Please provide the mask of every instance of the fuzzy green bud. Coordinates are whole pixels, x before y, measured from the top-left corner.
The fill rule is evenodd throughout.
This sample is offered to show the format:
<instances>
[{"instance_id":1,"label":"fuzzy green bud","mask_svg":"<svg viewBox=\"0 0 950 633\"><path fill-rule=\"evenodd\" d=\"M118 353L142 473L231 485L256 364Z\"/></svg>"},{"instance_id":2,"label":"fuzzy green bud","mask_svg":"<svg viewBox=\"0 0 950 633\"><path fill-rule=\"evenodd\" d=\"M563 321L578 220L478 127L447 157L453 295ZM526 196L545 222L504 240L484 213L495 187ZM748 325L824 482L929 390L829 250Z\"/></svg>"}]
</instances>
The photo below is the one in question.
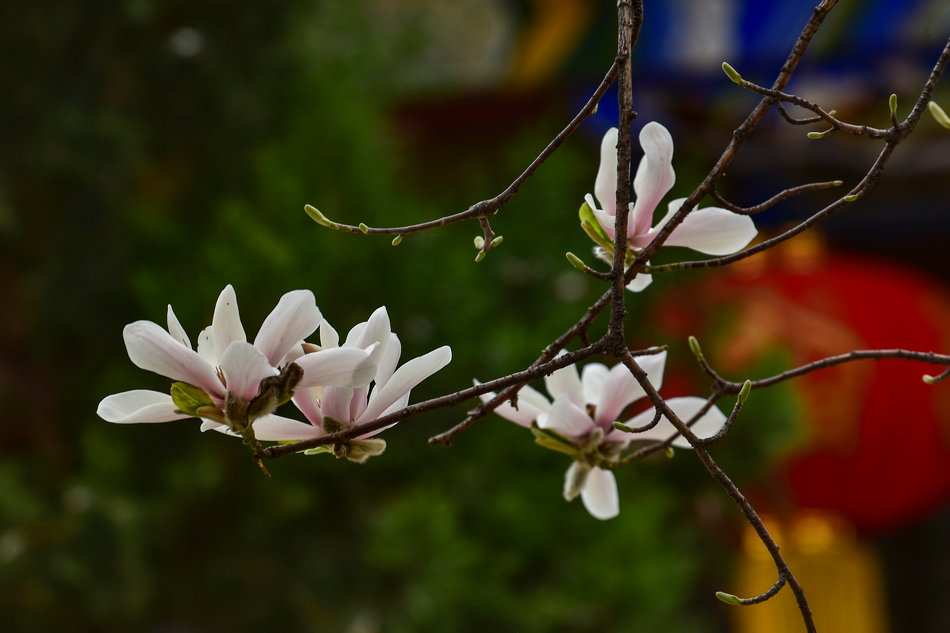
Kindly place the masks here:
<instances>
[{"instance_id":1,"label":"fuzzy green bud","mask_svg":"<svg viewBox=\"0 0 950 633\"><path fill-rule=\"evenodd\" d=\"M483 260L486 254L486 251L482 250L481 250L476 254L475 261L477 263Z\"/></svg>"},{"instance_id":2,"label":"fuzzy green bud","mask_svg":"<svg viewBox=\"0 0 950 633\"><path fill-rule=\"evenodd\" d=\"M309 217L322 226L329 228L334 228L334 224L320 211L311 205L307 204L305 206L305 211Z\"/></svg>"},{"instance_id":3,"label":"fuzzy green bud","mask_svg":"<svg viewBox=\"0 0 950 633\"><path fill-rule=\"evenodd\" d=\"M751 380L746 380L743 385L738 395L738 404L743 405L747 399L751 391L752 385Z\"/></svg>"},{"instance_id":4,"label":"fuzzy green bud","mask_svg":"<svg viewBox=\"0 0 950 633\"><path fill-rule=\"evenodd\" d=\"M896 115L897 109L897 94L891 94L888 102L890 111L892 115Z\"/></svg>"},{"instance_id":5,"label":"fuzzy green bud","mask_svg":"<svg viewBox=\"0 0 950 633\"><path fill-rule=\"evenodd\" d=\"M500 245L503 241L504 237L500 235L496 237L491 241L491 247L495 247Z\"/></svg>"},{"instance_id":6,"label":"fuzzy green bud","mask_svg":"<svg viewBox=\"0 0 950 633\"><path fill-rule=\"evenodd\" d=\"M479 235L474 238L474 245L477 250L482 250L485 244L485 240L483 236Z\"/></svg>"},{"instance_id":7,"label":"fuzzy green bud","mask_svg":"<svg viewBox=\"0 0 950 633\"><path fill-rule=\"evenodd\" d=\"M570 264L577 269L581 271L586 271L586 266L581 259L571 252L567 252L565 255Z\"/></svg>"},{"instance_id":8,"label":"fuzzy green bud","mask_svg":"<svg viewBox=\"0 0 950 633\"><path fill-rule=\"evenodd\" d=\"M729 605L736 606L741 604L740 598L734 595L725 592L717 591L715 594L717 598L722 602Z\"/></svg>"},{"instance_id":9,"label":"fuzzy green bud","mask_svg":"<svg viewBox=\"0 0 950 633\"><path fill-rule=\"evenodd\" d=\"M859 197L859 195L857 194L852 194L850 195L845 196L841 199L845 202L852 202L856 201Z\"/></svg>"},{"instance_id":10,"label":"fuzzy green bud","mask_svg":"<svg viewBox=\"0 0 950 633\"><path fill-rule=\"evenodd\" d=\"M729 64L727 62L723 62L721 66L723 71L730 80L737 84L742 85L743 79L739 73Z\"/></svg>"},{"instance_id":11,"label":"fuzzy green bud","mask_svg":"<svg viewBox=\"0 0 950 633\"><path fill-rule=\"evenodd\" d=\"M403 235L396 235L394 239L392 240L392 244L393 246L397 246L401 243L403 239Z\"/></svg>"},{"instance_id":12,"label":"fuzzy green bud","mask_svg":"<svg viewBox=\"0 0 950 633\"><path fill-rule=\"evenodd\" d=\"M815 132L815 131L806 133L809 139L820 139L827 135L831 130L828 130L823 132Z\"/></svg>"},{"instance_id":13,"label":"fuzzy green bud","mask_svg":"<svg viewBox=\"0 0 950 633\"><path fill-rule=\"evenodd\" d=\"M950 117L935 101L930 101L928 104L928 108L931 114L938 124L946 128L950 129Z\"/></svg>"},{"instance_id":14,"label":"fuzzy green bud","mask_svg":"<svg viewBox=\"0 0 950 633\"><path fill-rule=\"evenodd\" d=\"M699 343L695 336L689 336L688 340L689 346L692 352L697 359L698 360L703 360L703 354Z\"/></svg>"},{"instance_id":15,"label":"fuzzy green bud","mask_svg":"<svg viewBox=\"0 0 950 633\"><path fill-rule=\"evenodd\" d=\"M633 428L623 423L615 420L612 424L613 428L623 432L632 433L634 432Z\"/></svg>"},{"instance_id":16,"label":"fuzzy green bud","mask_svg":"<svg viewBox=\"0 0 950 633\"><path fill-rule=\"evenodd\" d=\"M936 384L937 380L934 376L926 374L922 376L922 381L926 384L931 385Z\"/></svg>"},{"instance_id":17,"label":"fuzzy green bud","mask_svg":"<svg viewBox=\"0 0 950 633\"><path fill-rule=\"evenodd\" d=\"M368 234L369 230L369 226L364 223L360 223L358 226L360 231L364 234Z\"/></svg>"}]
</instances>

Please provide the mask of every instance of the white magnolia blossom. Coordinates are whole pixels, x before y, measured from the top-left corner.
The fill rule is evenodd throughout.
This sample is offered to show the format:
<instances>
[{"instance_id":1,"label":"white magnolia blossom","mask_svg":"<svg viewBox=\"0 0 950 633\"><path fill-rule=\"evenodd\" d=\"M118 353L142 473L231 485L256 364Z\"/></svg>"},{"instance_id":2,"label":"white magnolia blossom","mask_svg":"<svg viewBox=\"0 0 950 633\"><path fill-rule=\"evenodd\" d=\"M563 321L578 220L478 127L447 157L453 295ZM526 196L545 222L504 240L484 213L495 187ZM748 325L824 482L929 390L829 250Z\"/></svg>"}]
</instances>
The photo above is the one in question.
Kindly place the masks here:
<instances>
[{"instance_id":1,"label":"white magnolia blossom","mask_svg":"<svg viewBox=\"0 0 950 633\"><path fill-rule=\"evenodd\" d=\"M276 376L289 362L295 362L304 373L295 387L302 388L320 385L361 386L369 383L377 369L369 351L354 346L300 356L302 341L321 325L322 317L310 290L297 290L286 293L265 320L253 342L248 343L240 318L234 289L229 285L219 294L211 324L200 333L196 351L169 304L167 312L168 330L151 321L138 321L125 326L123 334L130 359L137 366L204 391L212 408L224 412L229 397L246 405L259 394L262 380ZM196 416L180 410L169 394L147 390L133 390L108 396L99 405L97 412L104 420L117 423L146 423L172 421ZM206 420L201 429L229 430L228 424L218 420ZM264 414L255 421L254 428L265 421L271 414ZM269 440L265 433L257 433L258 439Z\"/></svg>"},{"instance_id":2,"label":"white magnolia blossom","mask_svg":"<svg viewBox=\"0 0 950 633\"><path fill-rule=\"evenodd\" d=\"M543 380L553 402L530 386L521 387L517 395L517 408L509 402L502 403L495 411L501 416L529 429L535 421L540 429L553 431L576 447L576 460L566 473L564 497L570 501L579 493L585 508L597 519L609 519L619 515L619 499L616 481L612 471L589 463L585 458L596 454L610 461L617 458L631 441L664 441L678 433L672 423L664 417L651 429L634 434L614 429L613 424L627 406L646 395L643 389L623 363L610 368L600 363L591 363L584 366L580 376L575 365L557 370ZM691 425L692 432L701 439L713 436L723 427L727 417L714 405ZM706 399L695 397L666 398L666 403L681 420L690 421L706 404ZM666 356L665 352L638 358L638 363L656 390L661 387ZM625 424L632 428L647 426L656 416L652 407L628 419ZM681 448L690 448L689 442L678 436L671 445ZM481 395L483 401L491 400L494 393Z\"/></svg>"},{"instance_id":3,"label":"white magnolia blossom","mask_svg":"<svg viewBox=\"0 0 950 633\"><path fill-rule=\"evenodd\" d=\"M391 330L389 317L385 307L379 307L368 320L353 327L341 345L336 331L324 320L320 330L320 346L310 348L315 350L300 357L294 362L303 363L309 356L354 349L371 349L371 357L376 369L371 379L372 385L353 386L337 385L328 386L310 385L295 390L293 401L306 418L308 423L273 415L256 423L255 429L274 439L286 441L298 441L317 437L377 419L407 406L411 389L449 363L451 359L451 348L444 346L407 362L397 369L401 348L399 338ZM356 438L360 441L385 429L378 429Z\"/></svg>"},{"instance_id":4,"label":"white magnolia blossom","mask_svg":"<svg viewBox=\"0 0 950 633\"><path fill-rule=\"evenodd\" d=\"M642 128L639 138L644 153L633 182L636 199L630 203L627 231L628 246L634 253L649 245L663 227L681 207L686 198L675 199L669 202L666 215L654 226L653 222L654 214L660 202L675 182L675 173L672 166L673 140L666 128L657 122L649 122ZM757 230L751 218L717 207L696 207L668 236L665 245L686 247L710 255L722 256L740 251L756 236ZM612 127L602 139L600 163L594 186L594 195L599 203L599 208L590 194L585 195L585 206L581 207L582 226L600 246L596 253L610 263L615 230L617 182L617 155L618 129ZM641 273L627 286L629 290L637 292L647 287L652 281L649 275Z\"/></svg>"}]
</instances>

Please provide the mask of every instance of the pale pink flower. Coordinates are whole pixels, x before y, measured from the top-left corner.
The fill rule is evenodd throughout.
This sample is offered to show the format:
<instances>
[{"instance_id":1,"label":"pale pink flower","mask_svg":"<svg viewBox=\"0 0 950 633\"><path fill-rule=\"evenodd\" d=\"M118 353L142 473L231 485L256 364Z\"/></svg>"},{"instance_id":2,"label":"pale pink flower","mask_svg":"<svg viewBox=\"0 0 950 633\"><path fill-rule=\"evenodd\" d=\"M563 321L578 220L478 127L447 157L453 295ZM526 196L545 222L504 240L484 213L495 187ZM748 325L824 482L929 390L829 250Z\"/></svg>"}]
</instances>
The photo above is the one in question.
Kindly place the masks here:
<instances>
[{"instance_id":1,"label":"pale pink flower","mask_svg":"<svg viewBox=\"0 0 950 633\"><path fill-rule=\"evenodd\" d=\"M375 365L366 350L355 348L333 350L297 359L302 341L320 325L322 316L310 291L298 290L286 293L263 323L253 343L248 343L240 318L234 289L229 285L220 293L215 308L212 323L199 334L196 352L169 304L167 312L168 330L151 321L137 321L126 326L123 335L130 359L137 366L198 389L207 396L209 406L223 413L229 396L247 405L259 394L262 380L277 376L282 368L295 359L303 373L297 388L328 384L354 386L367 384L375 372ZM99 405L97 412L104 420L117 423L146 423L172 421L196 416L179 409L169 394L147 390L133 390L108 396ZM220 420L206 420L202 427L225 431L230 427ZM258 422L270 416L263 415Z\"/></svg>"},{"instance_id":2,"label":"pale pink flower","mask_svg":"<svg viewBox=\"0 0 950 633\"><path fill-rule=\"evenodd\" d=\"M649 122L642 128L639 138L644 154L636 173L633 186L637 198L630 205L627 230L627 244L634 253L646 247L680 208L686 198L675 199L669 202L666 215L654 226L653 220L656 209L675 182L675 173L672 166L673 140L666 128L657 122ZM709 255L723 256L740 251L755 237L757 231L751 218L717 207L696 207L672 232L663 245L687 247ZM602 139L600 164L594 185L594 195L599 203L599 208L590 194L585 195L585 206L581 207L582 227L592 211L597 225L584 228L600 246L597 253L609 262L615 231L617 181L617 155L618 129L611 127ZM640 273L627 288L633 291L643 290L651 281L650 276Z\"/></svg>"},{"instance_id":3,"label":"pale pink flower","mask_svg":"<svg viewBox=\"0 0 950 633\"><path fill-rule=\"evenodd\" d=\"M390 321L385 307L380 307L364 322L351 329L341 346L337 332L325 321L321 327L319 350L305 354L295 361L301 364L308 356L322 354L336 350L371 349L371 357L377 369L371 379L372 383L361 386L312 386L296 389L293 400L308 422L304 423L276 416L262 422L260 428L270 437L284 441L293 441L310 439L372 421L406 407L409 401L411 389L443 367L451 361L451 349L446 345L409 361L397 368L401 350L401 344L397 335L391 331ZM356 461L363 461L354 453L360 444L351 441L347 450L355 451L347 456ZM378 429L359 436L359 441L380 433L383 429ZM380 453L385 444L379 440L375 440ZM372 445L364 441L360 450Z\"/></svg>"},{"instance_id":4,"label":"pale pink flower","mask_svg":"<svg viewBox=\"0 0 950 633\"><path fill-rule=\"evenodd\" d=\"M509 402L502 403L495 411L498 415L530 429L534 421L541 430L552 431L569 443L559 447L555 442L539 441L543 445L572 455L575 460L566 474L564 492L565 499L571 500L579 493L585 508L597 519L611 519L619 514L619 497L615 478L611 470L593 465L593 456L609 462L616 460L631 441L664 441L678 433L672 423L664 417L651 429L635 434L617 430L612 426L627 406L647 395L623 363L610 368L600 363L588 363L579 375L575 365L556 370L544 379L547 391L554 398L553 402L530 386L521 387L517 395L517 408ZM726 419L718 408L712 407L690 427L699 438L711 437L721 429ZM666 398L666 403L678 417L688 422L707 403L702 397ZM661 388L666 352L661 353L637 358L655 389ZM652 407L624 422L631 427L647 426L656 414ZM671 444L681 448L690 448L689 442L678 436ZM492 399L494 393L481 395L483 402Z\"/></svg>"}]
</instances>

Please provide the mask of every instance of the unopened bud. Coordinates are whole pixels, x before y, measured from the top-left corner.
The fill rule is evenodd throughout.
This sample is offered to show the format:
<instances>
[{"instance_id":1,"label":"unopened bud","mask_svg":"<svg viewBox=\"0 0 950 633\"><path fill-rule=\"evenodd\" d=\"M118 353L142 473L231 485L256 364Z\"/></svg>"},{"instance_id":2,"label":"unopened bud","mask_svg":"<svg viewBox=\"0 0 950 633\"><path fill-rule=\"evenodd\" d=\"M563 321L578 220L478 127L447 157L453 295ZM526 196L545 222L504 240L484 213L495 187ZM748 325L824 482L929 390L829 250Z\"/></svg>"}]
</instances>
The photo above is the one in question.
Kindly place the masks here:
<instances>
[{"instance_id":1,"label":"unopened bud","mask_svg":"<svg viewBox=\"0 0 950 633\"><path fill-rule=\"evenodd\" d=\"M841 199L845 202L852 202L856 201L859 197L859 195L857 194L850 194L852 195L845 196Z\"/></svg>"},{"instance_id":2,"label":"unopened bud","mask_svg":"<svg viewBox=\"0 0 950 633\"><path fill-rule=\"evenodd\" d=\"M500 235L496 237L491 241L491 247L495 247L500 245L503 241L504 237Z\"/></svg>"},{"instance_id":3,"label":"unopened bud","mask_svg":"<svg viewBox=\"0 0 950 633\"><path fill-rule=\"evenodd\" d=\"M815 132L815 131L806 133L809 139L821 139L833 130L827 130L823 132Z\"/></svg>"},{"instance_id":4,"label":"unopened bud","mask_svg":"<svg viewBox=\"0 0 950 633\"><path fill-rule=\"evenodd\" d=\"M723 62L721 66L724 72L730 80L737 84L742 85L743 79L739 73L729 64L727 62Z\"/></svg>"},{"instance_id":5,"label":"unopened bud","mask_svg":"<svg viewBox=\"0 0 950 633\"><path fill-rule=\"evenodd\" d=\"M831 185L837 187L841 186L844 184L842 180L836 180L831 183Z\"/></svg>"},{"instance_id":6,"label":"unopened bud","mask_svg":"<svg viewBox=\"0 0 950 633\"><path fill-rule=\"evenodd\" d=\"M572 266L581 271L586 271L586 266L581 259L571 252L566 252L565 256Z\"/></svg>"},{"instance_id":7,"label":"unopened bud","mask_svg":"<svg viewBox=\"0 0 950 633\"><path fill-rule=\"evenodd\" d=\"M474 238L474 245L477 250L482 250L485 244L485 240L483 236L479 235Z\"/></svg>"},{"instance_id":8,"label":"unopened bud","mask_svg":"<svg viewBox=\"0 0 950 633\"><path fill-rule=\"evenodd\" d=\"M698 360L703 360L703 354L700 345L698 341L695 336L690 336L688 339L690 349L694 355Z\"/></svg>"},{"instance_id":9,"label":"unopened bud","mask_svg":"<svg viewBox=\"0 0 950 633\"><path fill-rule=\"evenodd\" d=\"M892 115L896 115L897 109L897 94L891 94L888 102L890 111Z\"/></svg>"},{"instance_id":10,"label":"unopened bud","mask_svg":"<svg viewBox=\"0 0 950 633\"><path fill-rule=\"evenodd\" d=\"M931 385L936 384L937 380L934 376L926 374L922 376L922 381L926 384Z\"/></svg>"},{"instance_id":11,"label":"unopened bud","mask_svg":"<svg viewBox=\"0 0 950 633\"><path fill-rule=\"evenodd\" d=\"M311 205L307 204L305 206L305 212L316 222L321 225L329 228L333 228L333 224L324 214Z\"/></svg>"},{"instance_id":12,"label":"unopened bud","mask_svg":"<svg viewBox=\"0 0 950 633\"><path fill-rule=\"evenodd\" d=\"M750 380L746 380L743 385L738 395L738 402L740 405L744 404L748 397L751 391L752 386L752 382Z\"/></svg>"},{"instance_id":13,"label":"unopened bud","mask_svg":"<svg viewBox=\"0 0 950 633\"><path fill-rule=\"evenodd\" d=\"M483 260L486 254L486 251L482 250L481 250L476 254L475 261L477 263Z\"/></svg>"},{"instance_id":14,"label":"unopened bud","mask_svg":"<svg viewBox=\"0 0 950 633\"><path fill-rule=\"evenodd\" d=\"M946 128L950 129L950 117L935 101L930 101L928 104L928 108L931 114L938 124Z\"/></svg>"},{"instance_id":15,"label":"unopened bud","mask_svg":"<svg viewBox=\"0 0 950 633\"><path fill-rule=\"evenodd\" d=\"M615 420L612 424L613 428L623 432L630 433L634 433L634 429L631 427L623 423Z\"/></svg>"},{"instance_id":16,"label":"unopened bud","mask_svg":"<svg viewBox=\"0 0 950 633\"><path fill-rule=\"evenodd\" d=\"M401 243L403 239L403 235L396 235L396 237L392 240L392 244L393 246L397 246Z\"/></svg>"},{"instance_id":17,"label":"unopened bud","mask_svg":"<svg viewBox=\"0 0 950 633\"><path fill-rule=\"evenodd\" d=\"M360 223L358 226L360 231L364 234L368 234L369 230L369 226L364 223Z\"/></svg>"},{"instance_id":18,"label":"unopened bud","mask_svg":"<svg viewBox=\"0 0 950 633\"><path fill-rule=\"evenodd\" d=\"M740 598L734 595L725 592L717 591L715 594L718 599L722 602L729 605L736 606L741 604Z\"/></svg>"}]
</instances>

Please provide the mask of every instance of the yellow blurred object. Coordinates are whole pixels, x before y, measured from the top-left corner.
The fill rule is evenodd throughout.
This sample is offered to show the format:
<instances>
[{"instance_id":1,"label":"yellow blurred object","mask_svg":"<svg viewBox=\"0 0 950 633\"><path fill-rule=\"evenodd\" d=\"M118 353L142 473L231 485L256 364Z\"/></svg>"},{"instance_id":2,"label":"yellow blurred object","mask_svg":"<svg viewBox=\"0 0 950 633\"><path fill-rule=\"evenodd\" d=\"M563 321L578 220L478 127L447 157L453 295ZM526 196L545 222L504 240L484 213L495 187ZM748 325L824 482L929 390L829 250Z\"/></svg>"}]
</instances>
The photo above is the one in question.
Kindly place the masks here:
<instances>
[{"instance_id":1,"label":"yellow blurred object","mask_svg":"<svg viewBox=\"0 0 950 633\"><path fill-rule=\"evenodd\" d=\"M508 80L509 84L521 87L540 83L554 74L577 45L587 30L593 18L592 6L585 0L531 0L531 17L520 36Z\"/></svg>"},{"instance_id":2,"label":"yellow blurred object","mask_svg":"<svg viewBox=\"0 0 950 633\"><path fill-rule=\"evenodd\" d=\"M800 511L791 520L781 521L764 518L767 528L781 548L782 555L804 589L818 630L831 633L840 632L884 633L888 631L882 576L879 564L873 551L860 541L851 525L844 519L831 513L816 511ZM738 633L800 633L803 629L802 618L793 594L786 585L774 598L760 604L734 607L734 630ZM744 534L738 569L736 586L728 589L745 599L760 594L773 585L778 576L771 557L750 526Z\"/></svg>"}]
</instances>

